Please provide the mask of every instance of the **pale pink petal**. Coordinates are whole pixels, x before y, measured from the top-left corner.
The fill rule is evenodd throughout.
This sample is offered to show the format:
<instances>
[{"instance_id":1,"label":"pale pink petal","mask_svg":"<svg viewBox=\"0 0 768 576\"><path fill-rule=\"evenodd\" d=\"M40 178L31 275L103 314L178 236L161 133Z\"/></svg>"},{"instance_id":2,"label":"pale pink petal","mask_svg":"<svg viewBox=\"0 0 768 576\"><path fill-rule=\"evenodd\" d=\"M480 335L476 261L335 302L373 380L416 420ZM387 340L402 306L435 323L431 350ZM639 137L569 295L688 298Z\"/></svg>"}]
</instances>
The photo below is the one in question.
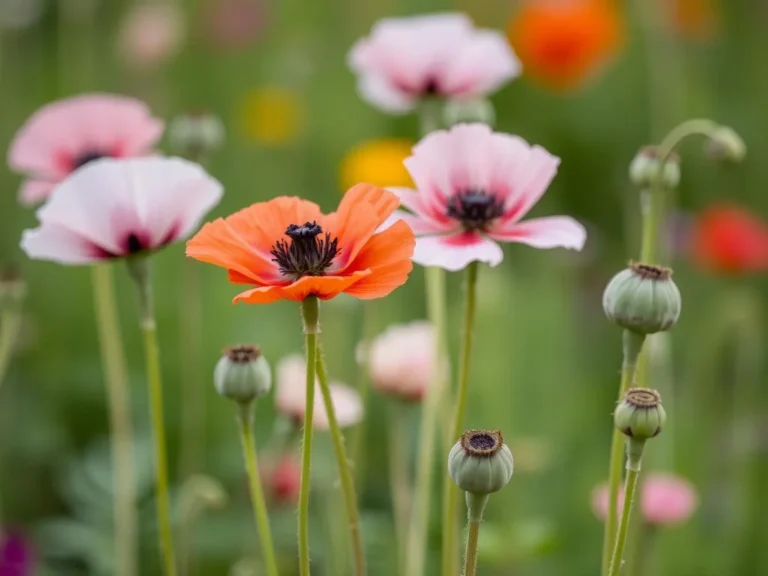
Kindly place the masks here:
<instances>
[{"instance_id":1,"label":"pale pink petal","mask_svg":"<svg viewBox=\"0 0 768 576\"><path fill-rule=\"evenodd\" d=\"M54 182L42 180L28 179L22 183L19 193L19 199L22 205L29 206L37 204L45 200L49 196L55 185Z\"/></svg>"},{"instance_id":2,"label":"pale pink petal","mask_svg":"<svg viewBox=\"0 0 768 576\"><path fill-rule=\"evenodd\" d=\"M55 261L64 264L76 265L94 263L111 257L97 246L80 235L68 229L57 224L52 224L23 232L21 243L21 248L30 258Z\"/></svg>"},{"instance_id":3,"label":"pale pink petal","mask_svg":"<svg viewBox=\"0 0 768 576\"><path fill-rule=\"evenodd\" d=\"M536 248L544 249L560 247L578 250L582 249L586 240L586 230L583 225L570 217L558 216L553 216L513 223L493 230L488 234L492 238L499 241L523 243Z\"/></svg>"},{"instance_id":4,"label":"pale pink petal","mask_svg":"<svg viewBox=\"0 0 768 576\"><path fill-rule=\"evenodd\" d=\"M549 185L556 174L560 159L552 155L544 149L535 145L530 151L521 171L515 175L515 179L511 186L512 192L507 199L504 221L513 221L521 219L540 199L546 191Z\"/></svg>"},{"instance_id":5,"label":"pale pink petal","mask_svg":"<svg viewBox=\"0 0 768 576\"><path fill-rule=\"evenodd\" d=\"M8 161L11 168L17 171L29 173L45 179L60 179L77 166L79 158L91 155L115 156L119 157L149 154L162 134L164 122L153 117L145 103L132 98L106 94L88 94L54 102L38 110L20 129L10 147Z\"/></svg>"},{"instance_id":6,"label":"pale pink petal","mask_svg":"<svg viewBox=\"0 0 768 576\"><path fill-rule=\"evenodd\" d=\"M503 252L496 242L479 234L473 233L462 233L451 236L424 236L416 238L416 246L412 260L423 266L435 266L451 271L463 270L472 261L484 262L492 266L498 265L503 260Z\"/></svg>"},{"instance_id":7,"label":"pale pink petal","mask_svg":"<svg viewBox=\"0 0 768 576\"><path fill-rule=\"evenodd\" d=\"M358 81L357 88L361 97L382 110L394 114L403 114L411 111L417 106L417 98L411 94L400 89L392 84L384 77L372 75L361 75Z\"/></svg>"},{"instance_id":8,"label":"pale pink petal","mask_svg":"<svg viewBox=\"0 0 768 576\"><path fill-rule=\"evenodd\" d=\"M481 30L476 32L472 41L458 56L455 60L446 65L444 82L442 86L445 91L455 96L481 95L496 91L499 87L508 81L520 75L522 67L505 36L495 31Z\"/></svg>"},{"instance_id":9,"label":"pale pink petal","mask_svg":"<svg viewBox=\"0 0 768 576\"><path fill-rule=\"evenodd\" d=\"M456 228L457 224L455 221L447 216L447 206L426 203L427 195L419 193L411 189L399 187L391 187L386 189L397 195L402 207L406 208L414 214L416 218L424 220L424 226L431 228L435 231L447 232Z\"/></svg>"}]
</instances>

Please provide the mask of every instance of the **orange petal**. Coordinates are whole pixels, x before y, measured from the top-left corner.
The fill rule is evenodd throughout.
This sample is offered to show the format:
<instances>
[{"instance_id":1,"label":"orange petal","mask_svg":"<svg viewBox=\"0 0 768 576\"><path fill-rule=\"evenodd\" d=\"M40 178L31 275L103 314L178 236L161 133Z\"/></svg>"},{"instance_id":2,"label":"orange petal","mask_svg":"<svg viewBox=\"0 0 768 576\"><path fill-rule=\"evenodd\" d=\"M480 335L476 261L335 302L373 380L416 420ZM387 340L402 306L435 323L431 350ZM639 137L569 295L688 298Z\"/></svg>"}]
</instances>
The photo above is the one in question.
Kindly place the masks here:
<instances>
[{"instance_id":1,"label":"orange petal","mask_svg":"<svg viewBox=\"0 0 768 576\"><path fill-rule=\"evenodd\" d=\"M337 212L328 216L327 221L330 232L339 238L340 248L340 253L336 261L340 270L344 270L357 256L360 251L376 230L399 206L399 199L393 194L379 187L369 184L358 184L349 190L344 196Z\"/></svg>"},{"instance_id":2,"label":"orange petal","mask_svg":"<svg viewBox=\"0 0 768 576\"><path fill-rule=\"evenodd\" d=\"M279 270L270 260L271 256L253 247L229 225L228 220L218 219L213 222L205 224L201 230L187 242L186 249L187 256L231 270L250 280L251 283L268 284L279 280Z\"/></svg>"},{"instance_id":3,"label":"orange petal","mask_svg":"<svg viewBox=\"0 0 768 576\"><path fill-rule=\"evenodd\" d=\"M361 270L347 276L306 276L286 286L266 286L253 289L237 295L234 299L233 303L242 302L253 304L260 304L271 303L282 299L300 302L312 294L323 300L330 299L345 291L350 287L372 274L370 270Z\"/></svg>"},{"instance_id":4,"label":"orange petal","mask_svg":"<svg viewBox=\"0 0 768 576\"><path fill-rule=\"evenodd\" d=\"M363 299L370 299L379 298L387 295L406 282L407 278L413 267L411 260L415 246L415 237L409 226L402 220L382 232L371 237L354 261L349 266L349 270L370 270L371 274L346 290L347 294Z\"/></svg>"}]
</instances>

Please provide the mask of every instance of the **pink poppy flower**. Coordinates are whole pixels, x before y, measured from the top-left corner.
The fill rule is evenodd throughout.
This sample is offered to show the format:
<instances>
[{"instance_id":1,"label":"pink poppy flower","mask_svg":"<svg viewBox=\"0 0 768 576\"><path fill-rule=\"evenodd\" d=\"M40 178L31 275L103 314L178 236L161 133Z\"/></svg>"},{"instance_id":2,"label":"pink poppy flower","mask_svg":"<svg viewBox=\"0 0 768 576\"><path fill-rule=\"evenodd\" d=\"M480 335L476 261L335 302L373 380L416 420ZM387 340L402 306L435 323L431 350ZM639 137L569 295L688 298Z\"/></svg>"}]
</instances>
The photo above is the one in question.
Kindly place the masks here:
<instances>
[{"instance_id":1,"label":"pink poppy flower","mask_svg":"<svg viewBox=\"0 0 768 576\"><path fill-rule=\"evenodd\" d=\"M38 228L24 232L20 246L31 258L49 260L65 264L88 264L107 259L129 256L142 251L154 250L187 237L198 227L202 218L222 197L222 185L197 165L182 158L147 158L119 159L106 158L97 160L78 170L54 189L48 201L36 214L41 224Z\"/></svg>"},{"instance_id":2,"label":"pink poppy flower","mask_svg":"<svg viewBox=\"0 0 768 576\"><path fill-rule=\"evenodd\" d=\"M305 390L306 381L305 359L299 353L282 358L277 366L275 404L278 411L298 421L303 421L306 410L306 403ZM340 427L350 427L360 422L363 417L363 406L359 395L356 390L338 382L330 381L331 395L337 419ZM317 430L329 430L328 417L321 394L319 383L316 382L315 399L313 414L313 427Z\"/></svg>"},{"instance_id":3,"label":"pink poppy flower","mask_svg":"<svg viewBox=\"0 0 768 576\"><path fill-rule=\"evenodd\" d=\"M358 40L351 50L348 59L349 66L358 76L358 90L363 98L385 111L399 113L411 111L423 96L433 96L452 98L474 98L488 95L522 72L520 63L503 35L495 31L476 29L469 18L459 12L412 17L383 19L376 23L368 37Z\"/></svg>"},{"instance_id":4,"label":"pink poppy flower","mask_svg":"<svg viewBox=\"0 0 768 576\"><path fill-rule=\"evenodd\" d=\"M32 115L17 133L10 147L8 161L11 169L28 175L29 179L23 184L19 194L21 203L30 205L45 201L55 185L76 169L93 160L103 157L123 157L144 156L150 154L162 134L164 126L162 121L152 116L147 106L140 101L127 97L104 94L87 94L51 103L45 106Z\"/></svg>"},{"instance_id":5,"label":"pink poppy flower","mask_svg":"<svg viewBox=\"0 0 768 576\"><path fill-rule=\"evenodd\" d=\"M372 382L379 391L407 400L419 401L425 396L434 372L435 360L435 335L431 324L425 321L417 321L409 324L391 326L384 332L375 338L367 349L364 343L360 346L359 355L363 359L367 353L367 362Z\"/></svg>"},{"instance_id":6,"label":"pink poppy flower","mask_svg":"<svg viewBox=\"0 0 768 576\"><path fill-rule=\"evenodd\" d=\"M118 48L122 56L128 64L137 68L149 69L166 63L178 53L182 46L185 34L184 15L181 8L174 3L166 4L138 4L127 13L122 21L118 41Z\"/></svg>"},{"instance_id":7,"label":"pink poppy flower","mask_svg":"<svg viewBox=\"0 0 768 576\"><path fill-rule=\"evenodd\" d=\"M394 216L406 221L417 236L413 261L425 266L437 266L453 271L462 269L472 261L482 261L494 266L502 262L503 254L498 242L519 242L537 248L564 247L581 251L586 239L586 229L572 218L563 216L547 217L520 221L543 195L555 175L560 160L539 146L530 146L520 137L493 132L485 124L460 124L447 131L439 131L429 134L413 148L413 153L404 162L418 190L403 188L391 189L411 213L400 211Z\"/></svg>"},{"instance_id":8,"label":"pink poppy flower","mask_svg":"<svg viewBox=\"0 0 768 576\"><path fill-rule=\"evenodd\" d=\"M648 524L657 525L672 525L684 523L692 516L698 506L698 498L695 488L687 481L674 475L659 473L648 473L642 480L640 507L643 517ZM608 485L601 485L592 492L592 505L595 515L602 520L606 519L608 506ZM623 506L623 489L619 496L619 507Z\"/></svg>"}]
</instances>

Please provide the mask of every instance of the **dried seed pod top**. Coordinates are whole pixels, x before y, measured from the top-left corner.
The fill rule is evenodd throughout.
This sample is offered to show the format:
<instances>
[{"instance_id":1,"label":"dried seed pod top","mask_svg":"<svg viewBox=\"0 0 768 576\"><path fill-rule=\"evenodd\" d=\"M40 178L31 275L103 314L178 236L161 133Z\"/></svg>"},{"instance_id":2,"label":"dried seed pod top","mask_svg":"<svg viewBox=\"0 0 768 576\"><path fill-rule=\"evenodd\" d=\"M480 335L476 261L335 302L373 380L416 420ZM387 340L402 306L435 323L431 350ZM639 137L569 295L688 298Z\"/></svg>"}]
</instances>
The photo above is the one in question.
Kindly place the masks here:
<instances>
[{"instance_id":1,"label":"dried seed pod top","mask_svg":"<svg viewBox=\"0 0 768 576\"><path fill-rule=\"evenodd\" d=\"M470 430L465 432L450 451L448 467L449 473L454 481L462 490L475 494L486 495L500 490L508 483L512 476L514 467L512 453L504 443L502 433L498 430Z\"/></svg>"}]
</instances>

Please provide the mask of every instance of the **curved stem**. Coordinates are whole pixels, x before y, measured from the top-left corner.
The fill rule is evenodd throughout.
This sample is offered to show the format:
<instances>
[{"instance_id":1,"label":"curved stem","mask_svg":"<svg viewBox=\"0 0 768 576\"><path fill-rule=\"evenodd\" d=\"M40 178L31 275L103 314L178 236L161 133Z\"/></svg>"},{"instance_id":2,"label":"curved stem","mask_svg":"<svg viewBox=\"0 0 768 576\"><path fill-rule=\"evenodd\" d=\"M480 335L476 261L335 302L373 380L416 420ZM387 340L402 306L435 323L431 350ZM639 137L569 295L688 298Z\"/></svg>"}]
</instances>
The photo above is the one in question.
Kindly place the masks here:
<instances>
[{"instance_id":1,"label":"curved stem","mask_svg":"<svg viewBox=\"0 0 768 576\"><path fill-rule=\"evenodd\" d=\"M389 455L390 490L392 499L395 540L397 547L397 557L398 575L403 566L404 554L406 547L408 527L408 514L411 504L411 496L408 476L407 447L407 431L405 413L407 408L395 399L390 405L390 420L388 426L390 432L388 445Z\"/></svg>"},{"instance_id":2,"label":"curved stem","mask_svg":"<svg viewBox=\"0 0 768 576\"><path fill-rule=\"evenodd\" d=\"M639 469L632 469L628 467L625 485L625 494L621 520L616 537L615 543L608 576L619 576L622 565L624 549L626 543L632 508L639 475Z\"/></svg>"},{"instance_id":3,"label":"curved stem","mask_svg":"<svg viewBox=\"0 0 768 576\"><path fill-rule=\"evenodd\" d=\"M459 362L458 387L454 418L452 426L452 442L461 435L466 413L469 378L469 370L474 328L474 324L476 304L476 290L478 270L478 262L474 261L467 266L466 279L465 310L462 343ZM457 524L456 505L460 492L446 472L443 487L443 512L442 521L443 533L442 570L443 576L454 576L456 572L456 528Z\"/></svg>"},{"instance_id":4,"label":"curved stem","mask_svg":"<svg viewBox=\"0 0 768 576\"><path fill-rule=\"evenodd\" d=\"M435 267L426 268L426 278L428 317L434 331L435 339L435 366L441 366L432 372L432 379L422 406L421 428L418 453L416 464L416 484L413 509L407 547L405 571L405 576L423 576L427 541L427 532L432 495L432 485L435 452L434 448L439 410L442 403L448 378L447 370L443 370L443 362L447 358L446 347L446 309L445 270Z\"/></svg>"},{"instance_id":5,"label":"curved stem","mask_svg":"<svg viewBox=\"0 0 768 576\"><path fill-rule=\"evenodd\" d=\"M167 576L176 574L173 540L170 512L169 485L167 467L166 441L164 425L161 371L160 366L156 327L153 317L148 317L141 322L144 335L152 424L155 447L155 460L157 511L161 551L163 556L164 572Z\"/></svg>"},{"instance_id":6,"label":"curved stem","mask_svg":"<svg viewBox=\"0 0 768 576\"><path fill-rule=\"evenodd\" d=\"M365 558L360 526L354 483L345 448L343 435L336 416L329 385L328 378L322 351L319 351L316 357L316 372L319 382L324 405L327 413L330 433L337 462L342 493L344 498L345 506L352 542L354 562L354 575L359 576L365 575Z\"/></svg>"},{"instance_id":7,"label":"curved stem","mask_svg":"<svg viewBox=\"0 0 768 576\"><path fill-rule=\"evenodd\" d=\"M275 551L257 463L256 447L253 437L252 422L253 416L252 405L239 405L237 413L242 446L249 482L253 511L261 542L261 547L268 576L278 576L278 572Z\"/></svg>"},{"instance_id":8,"label":"curved stem","mask_svg":"<svg viewBox=\"0 0 768 576\"><path fill-rule=\"evenodd\" d=\"M319 331L319 304L316 297L308 297L302 304L302 314L304 326L306 355L306 364L305 413L303 425L302 458L302 468L299 498L298 521L298 532L300 571L301 576L309 576L310 572L309 539L309 490L310 484L315 384L315 369L317 346L317 335Z\"/></svg>"},{"instance_id":9,"label":"curved stem","mask_svg":"<svg viewBox=\"0 0 768 576\"><path fill-rule=\"evenodd\" d=\"M107 263L91 267L96 319L101 357L106 379L109 410L110 436L113 466L114 509L116 574L124 576L132 576L138 574L137 556L138 542L134 463L133 458L133 437L130 394L112 278L112 269Z\"/></svg>"},{"instance_id":10,"label":"curved stem","mask_svg":"<svg viewBox=\"0 0 768 576\"><path fill-rule=\"evenodd\" d=\"M622 473L621 475L624 453L624 435L614 427L613 431L609 465L609 492L607 516L604 529L602 568L602 574L607 575L618 522L617 503ZM624 352L624 357L617 403L621 400L633 383L638 359L645 339L644 335L638 334L625 330L623 334Z\"/></svg>"},{"instance_id":11,"label":"curved stem","mask_svg":"<svg viewBox=\"0 0 768 576\"><path fill-rule=\"evenodd\" d=\"M476 576L477 556L477 548L480 522L470 521L468 528L468 534L466 546L465 559L464 576Z\"/></svg>"}]
</instances>

